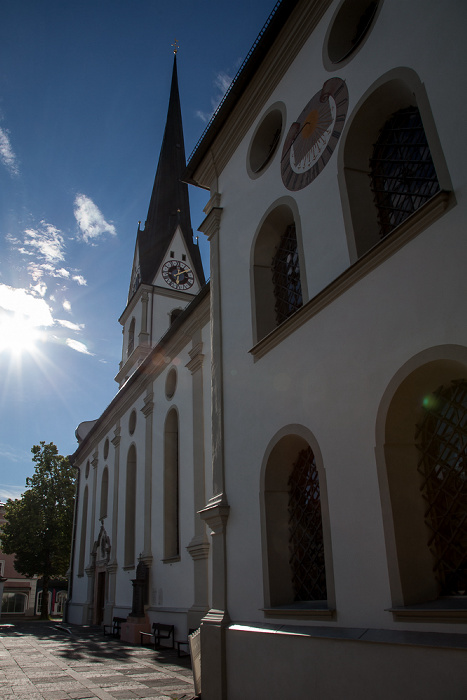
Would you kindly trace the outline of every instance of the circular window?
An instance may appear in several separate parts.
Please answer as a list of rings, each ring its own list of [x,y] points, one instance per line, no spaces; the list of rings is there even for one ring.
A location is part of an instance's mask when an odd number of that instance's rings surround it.
[[[85,471],[85,478],[87,479],[89,475],[90,467],[89,459],[86,464]]]
[[[256,130],[254,134],[249,148],[247,164],[250,177],[254,178],[259,176],[270,162],[278,146],[282,132],[282,127],[284,122],[285,106],[277,104],[272,106],[263,118]]]
[[[362,44],[375,20],[380,4],[380,0],[344,0],[337,11],[328,31],[325,47],[327,54],[325,65],[328,70],[333,70],[337,64],[341,65],[349,59],[356,49]]]
[[[104,460],[106,460],[108,456],[109,452],[109,439],[107,438],[104,444],[104,448],[103,452]]]
[[[174,396],[176,388],[177,382],[177,372],[173,366],[167,375],[165,387],[166,399],[170,399]]]
[[[129,432],[132,436],[134,432],[136,427],[136,423],[137,417],[136,412],[137,411],[133,410],[130,415],[129,422]]]

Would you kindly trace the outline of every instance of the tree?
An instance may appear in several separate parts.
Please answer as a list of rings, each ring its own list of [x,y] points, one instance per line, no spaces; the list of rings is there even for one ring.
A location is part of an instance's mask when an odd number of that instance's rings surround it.
[[[74,471],[68,459],[58,454],[57,447],[52,443],[46,444],[42,442],[38,445],[33,446],[31,450],[35,464],[35,472],[33,476],[26,479],[26,490],[20,499],[8,499],[4,511],[5,523],[1,532],[2,549],[6,554],[15,554],[15,568],[22,574],[29,577],[37,575],[42,577],[43,587],[41,619],[48,619],[48,592],[50,579],[65,576],[69,565],[72,535],[75,485]]]

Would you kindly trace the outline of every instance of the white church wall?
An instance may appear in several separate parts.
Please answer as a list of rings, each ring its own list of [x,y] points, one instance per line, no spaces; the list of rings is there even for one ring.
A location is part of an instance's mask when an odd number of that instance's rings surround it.
[[[451,128],[453,115],[445,100],[456,90],[456,72],[440,67],[439,55],[444,52],[444,39],[437,30],[445,20],[445,8],[431,6],[422,31],[412,40],[414,21],[423,11],[422,5],[408,7],[385,1],[365,48],[350,62],[330,75],[322,66],[321,51],[328,25],[337,5],[332,6],[262,110],[258,118],[218,179],[221,198],[220,258],[223,331],[226,490],[231,508],[227,531],[229,612],[233,619],[264,621],[263,566],[260,507],[260,467],[270,439],[288,424],[299,424],[312,432],[320,447],[326,468],[337,614],[325,624],[401,628],[387,610],[391,605],[379,482],[375,462],[375,423],[379,403],[391,378],[405,362],[426,348],[442,344],[467,345],[467,336],[461,322],[466,291],[463,265],[466,249],[462,227],[466,217],[464,201],[465,183],[460,150],[456,150],[461,129]],[[413,67],[424,84],[456,195],[457,205],[339,296],[256,361],[252,357],[251,249],[261,220],[272,205],[292,198],[299,213],[309,300],[346,270],[350,263],[338,178],[340,141],[322,173],[307,187],[291,194],[283,186],[279,167],[284,135],[272,162],[261,177],[251,181],[245,167],[251,137],[267,106],[281,100],[286,104],[287,117],[284,132],[325,80],[335,76],[345,79],[349,92],[348,120],[361,96],[383,74],[402,65]],[[425,629],[458,631],[456,624],[426,623]],[[449,56],[453,67],[463,60],[449,41]],[[465,94],[461,94],[455,120],[465,111]],[[294,620],[294,624],[323,624],[323,621]],[[419,629],[417,622],[407,622],[404,629]],[[427,37],[434,50],[426,51]]]

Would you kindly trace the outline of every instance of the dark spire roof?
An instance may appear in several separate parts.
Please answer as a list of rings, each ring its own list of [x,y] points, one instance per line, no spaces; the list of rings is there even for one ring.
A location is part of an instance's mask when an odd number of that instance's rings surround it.
[[[144,230],[138,230],[137,245],[139,249],[139,257],[142,282],[151,284],[163,260],[178,224],[180,226],[200,284],[204,284],[204,276],[199,249],[193,242],[193,237],[189,205],[188,185],[180,180],[186,165],[182,121],[178,85],[176,58],[175,54],[174,59],[172,79],[167,118],[153,189]]]

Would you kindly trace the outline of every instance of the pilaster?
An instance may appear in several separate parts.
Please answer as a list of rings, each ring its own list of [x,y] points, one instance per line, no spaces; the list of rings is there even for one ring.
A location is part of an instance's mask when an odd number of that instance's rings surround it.
[[[152,518],[152,465],[153,443],[153,427],[154,395],[151,387],[148,389],[144,398],[144,405],[141,411],[145,417],[145,457],[144,480],[144,530],[143,551],[140,557],[149,568],[152,561],[152,545],[151,540]]]
[[[211,528],[212,560],[212,595],[211,608],[204,618],[201,630],[202,677],[203,700],[225,700],[227,696],[226,652],[225,629],[229,619],[227,607],[227,575],[226,526],[230,508],[225,490],[224,444],[223,367],[220,262],[220,240],[219,233],[222,210],[220,206],[220,194],[216,192],[211,198],[205,210],[207,215],[200,227],[201,231],[206,234],[210,242],[211,293],[210,297],[211,309],[211,412],[212,434],[212,490],[213,496],[200,511],[201,519]]]
[[[187,549],[193,560],[194,586],[194,601],[188,612],[188,628],[198,628],[201,619],[209,609],[209,585],[208,560],[210,545],[206,532],[206,527],[198,514],[205,504],[205,454],[204,393],[203,368],[204,357],[201,330],[197,329],[193,337],[193,347],[189,350],[190,360],[186,366],[192,375],[193,431],[194,523],[194,535]]]

